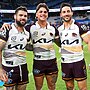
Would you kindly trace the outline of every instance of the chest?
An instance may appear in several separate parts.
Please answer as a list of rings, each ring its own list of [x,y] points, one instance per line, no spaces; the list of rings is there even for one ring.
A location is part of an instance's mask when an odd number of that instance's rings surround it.
[[[64,30],[60,31],[60,37],[62,40],[67,39],[72,40],[80,38],[79,30],[77,29],[75,30]]]
[[[16,44],[14,45],[19,44],[25,44],[26,45],[28,37],[27,36],[27,35],[20,33],[12,33],[14,34],[9,34],[9,37],[7,43],[10,44],[14,44],[12,45]]]
[[[32,39],[36,39],[35,40],[43,38],[46,39],[53,39],[55,35],[55,30],[51,30],[43,28],[40,29],[32,30],[31,29],[31,33]]]

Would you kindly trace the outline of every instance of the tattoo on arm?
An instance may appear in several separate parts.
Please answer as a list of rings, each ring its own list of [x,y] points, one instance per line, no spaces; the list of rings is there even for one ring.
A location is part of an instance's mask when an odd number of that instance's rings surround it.
[[[58,75],[56,74],[54,75],[52,75],[52,83],[54,83],[55,84],[57,80]]]
[[[5,47],[6,41],[0,39],[0,51],[2,51],[4,47]]]
[[[0,39],[0,68],[2,68],[2,51],[5,46],[6,42],[4,40]]]

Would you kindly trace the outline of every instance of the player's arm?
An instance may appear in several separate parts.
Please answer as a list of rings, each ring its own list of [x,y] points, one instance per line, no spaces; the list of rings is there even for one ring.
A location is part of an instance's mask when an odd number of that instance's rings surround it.
[[[90,31],[87,27],[86,25],[81,25],[80,30],[81,28],[80,33],[80,34],[83,40],[87,45],[88,43],[88,49],[90,52]]]
[[[0,31],[0,79],[4,81],[5,82],[9,81],[8,80],[6,73],[3,68],[2,65],[2,51],[4,48],[8,39],[8,37],[9,31],[5,29],[5,30]]]
[[[57,46],[61,47],[61,42],[59,36],[57,36],[54,41]]]
[[[33,45],[30,43],[28,43],[25,48],[25,49],[29,51],[33,51]]]
[[[59,32],[54,26],[55,30],[55,37],[54,41],[57,46],[61,47],[61,42],[59,34]]]
[[[29,51],[33,51],[33,44],[31,42],[31,35],[30,31],[31,25],[29,24],[25,26],[26,31],[30,32],[29,33],[29,37],[28,42],[25,48],[25,49]]]
[[[90,31],[87,33],[88,34],[83,37],[83,41],[88,45],[88,49],[90,52]]]
[[[0,31],[4,30],[7,29],[5,30],[10,30],[11,28],[11,24],[9,23],[4,23],[0,29]]]
[[[7,82],[8,80],[6,73],[3,69],[2,66],[2,51],[6,43],[7,42],[1,39],[0,40],[0,80],[4,80],[2,81]]]

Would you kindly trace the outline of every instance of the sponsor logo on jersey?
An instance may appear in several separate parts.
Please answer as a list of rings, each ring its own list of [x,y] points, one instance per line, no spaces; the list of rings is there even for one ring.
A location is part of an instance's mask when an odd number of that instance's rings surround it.
[[[13,48],[17,49],[21,49],[21,50],[25,49],[25,45],[24,47],[23,44],[11,45],[10,43],[8,46],[8,49],[13,49]]]
[[[65,40],[60,44],[66,45],[70,45],[74,43],[78,44],[79,43],[79,39],[74,40],[70,42],[67,38],[66,40]]]
[[[48,43],[53,41],[53,39],[49,40],[46,39],[46,38],[42,38],[38,40],[37,41],[33,40],[33,44],[40,43]]]

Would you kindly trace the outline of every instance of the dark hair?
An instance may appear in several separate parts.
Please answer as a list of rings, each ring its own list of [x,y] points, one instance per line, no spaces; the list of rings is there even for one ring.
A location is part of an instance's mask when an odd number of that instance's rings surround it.
[[[44,7],[49,13],[49,8],[48,7],[45,3],[41,3],[37,5],[36,10],[36,14],[38,10],[42,7]]]
[[[67,6],[70,7],[71,11],[73,11],[72,8],[71,4],[67,3],[62,3],[60,7],[60,14],[61,12],[63,7]]]
[[[20,10],[24,11],[28,13],[27,8],[25,6],[21,6],[17,8],[16,7],[15,14],[17,14],[19,10]]]

